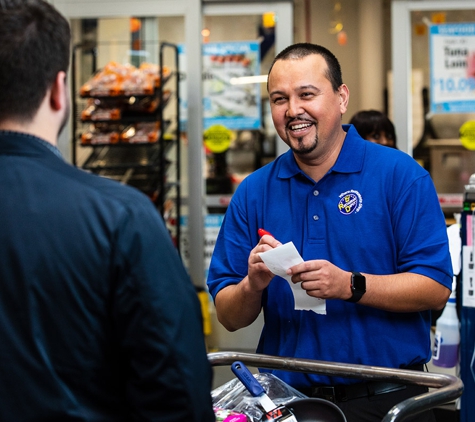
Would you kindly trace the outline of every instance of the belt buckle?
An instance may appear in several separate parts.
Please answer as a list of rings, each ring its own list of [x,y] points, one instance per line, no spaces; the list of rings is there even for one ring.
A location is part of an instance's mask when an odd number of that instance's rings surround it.
[[[336,396],[336,390],[334,386],[324,386],[319,388],[321,397],[326,400],[328,400],[334,403],[335,403],[337,399]]]

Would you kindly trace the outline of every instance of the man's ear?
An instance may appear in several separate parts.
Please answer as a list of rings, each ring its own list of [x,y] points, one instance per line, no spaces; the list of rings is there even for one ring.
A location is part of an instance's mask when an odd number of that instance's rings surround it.
[[[51,87],[50,92],[50,105],[52,109],[56,111],[60,111],[67,106],[67,96],[65,90],[67,89],[66,80],[66,73],[63,71],[59,71]]]
[[[349,99],[349,95],[350,95],[348,87],[344,84],[342,84],[339,89],[340,109],[341,114],[344,114],[347,110]]]

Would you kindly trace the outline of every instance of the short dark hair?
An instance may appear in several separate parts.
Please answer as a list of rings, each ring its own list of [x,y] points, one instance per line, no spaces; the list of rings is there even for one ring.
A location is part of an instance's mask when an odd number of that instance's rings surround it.
[[[334,54],[324,47],[319,45],[308,43],[298,43],[289,46],[280,52],[274,59],[268,72],[269,76],[275,63],[279,60],[300,59],[313,54],[320,55],[323,57],[327,65],[326,77],[331,83],[333,91],[337,92],[341,85],[343,84],[341,66]]]
[[[33,118],[46,94],[60,71],[67,72],[69,66],[71,37],[69,23],[52,5],[43,0],[0,0],[0,120],[13,119],[20,121],[29,121]]]
[[[385,132],[387,138],[394,140],[394,146],[396,146],[396,136],[395,127],[387,115],[382,112],[375,110],[363,110],[356,113],[351,119],[349,123],[355,126],[356,130],[362,138],[367,139],[370,134]]]

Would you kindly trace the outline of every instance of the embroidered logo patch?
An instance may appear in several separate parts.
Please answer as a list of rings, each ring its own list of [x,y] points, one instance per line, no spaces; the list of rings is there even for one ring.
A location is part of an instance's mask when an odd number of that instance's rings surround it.
[[[357,191],[353,190],[349,190],[339,195],[338,209],[342,214],[347,215],[351,214],[355,212],[359,212],[363,205],[363,200],[361,194]]]

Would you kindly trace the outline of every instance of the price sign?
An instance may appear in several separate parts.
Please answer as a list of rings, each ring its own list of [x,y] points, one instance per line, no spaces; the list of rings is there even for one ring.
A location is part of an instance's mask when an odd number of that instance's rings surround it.
[[[431,93],[431,112],[436,113],[466,113],[475,111],[475,23],[458,23],[454,24],[433,25],[430,29]]]

